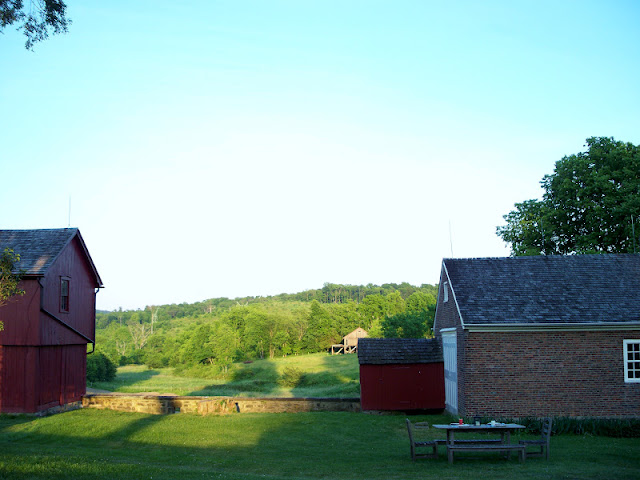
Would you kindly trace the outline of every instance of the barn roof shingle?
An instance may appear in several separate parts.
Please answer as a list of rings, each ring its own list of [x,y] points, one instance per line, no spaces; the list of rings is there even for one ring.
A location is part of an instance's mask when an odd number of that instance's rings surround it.
[[[406,364],[443,362],[441,347],[436,339],[412,339],[392,338],[388,339],[376,338],[360,338],[358,345],[358,358],[360,364]]]
[[[43,276],[65,247],[77,236],[91,266],[95,275],[97,284],[102,288],[102,282],[77,228],[62,228],[57,229],[9,230],[0,230],[0,251],[9,248],[20,255],[20,261],[16,262],[15,269],[28,276]]]
[[[544,256],[496,258],[447,259],[443,261],[464,325],[529,324],[583,324],[639,322],[640,318],[640,254],[604,254],[600,255]]]

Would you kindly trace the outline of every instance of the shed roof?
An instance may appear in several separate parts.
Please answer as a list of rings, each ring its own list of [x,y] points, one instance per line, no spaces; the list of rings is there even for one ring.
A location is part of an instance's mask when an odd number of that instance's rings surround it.
[[[436,339],[414,339],[392,338],[388,339],[376,338],[360,338],[358,345],[358,358],[360,364],[405,364],[428,363],[443,362],[441,347]]]
[[[555,324],[602,324],[640,322],[640,254],[603,254],[599,255],[538,256],[498,258],[444,259],[443,266],[464,325]]]
[[[74,238],[78,238],[93,272],[98,286],[102,287],[103,285],[78,229],[74,228],[56,229],[10,230],[0,230],[0,251],[9,248],[20,255],[20,261],[15,265],[16,271],[22,271],[25,276],[43,276],[63,250]]]
[[[360,327],[358,327],[343,337],[344,338],[350,337],[351,336],[355,337],[356,336],[363,338],[362,335],[368,335],[367,331]]]

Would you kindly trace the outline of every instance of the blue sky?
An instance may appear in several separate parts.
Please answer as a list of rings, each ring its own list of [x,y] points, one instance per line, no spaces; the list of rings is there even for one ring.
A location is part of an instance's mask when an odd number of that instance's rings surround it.
[[[494,231],[516,202],[541,196],[539,182],[563,156],[583,151],[586,137],[605,136],[640,144],[640,5],[635,1],[529,1],[437,2],[425,1],[121,1],[67,0],[71,30],[25,51],[22,36],[8,28],[0,38],[0,175],[2,179],[0,228],[58,228],[70,225],[80,229],[106,286],[98,295],[98,309],[143,308],[147,305],[197,301],[222,296],[269,295],[321,287],[325,282],[357,284],[394,282],[437,283],[442,257],[504,256],[510,253]]]

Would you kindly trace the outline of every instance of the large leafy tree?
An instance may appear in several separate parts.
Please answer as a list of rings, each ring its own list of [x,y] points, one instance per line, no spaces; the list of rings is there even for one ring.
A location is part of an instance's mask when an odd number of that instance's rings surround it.
[[[625,253],[637,251],[640,247],[637,240],[640,233],[637,223],[640,215],[640,148],[630,143],[626,143],[605,137],[593,137],[586,140],[588,151],[564,157],[556,163],[553,174],[545,176],[541,182],[544,192],[542,200],[529,200],[515,205],[515,210],[504,216],[507,225],[497,227],[497,235],[510,245],[513,255],[609,253]]]
[[[26,5],[23,0],[0,0],[0,33],[6,27],[14,24],[18,26],[18,30],[22,30],[26,38],[25,48],[32,49],[34,44],[48,38],[50,32],[54,34],[66,33],[71,22],[66,16],[66,4],[60,0],[27,0]]]
[[[431,305],[436,305],[436,299],[433,294],[419,291],[413,293],[407,298],[406,303],[406,311],[411,312],[419,312],[427,309]]]
[[[385,338],[423,338],[429,333],[428,316],[428,310],[424,310],[417,312],[409,312],[399,313],[395,315],[386,317],[382,324],[382,330]]]

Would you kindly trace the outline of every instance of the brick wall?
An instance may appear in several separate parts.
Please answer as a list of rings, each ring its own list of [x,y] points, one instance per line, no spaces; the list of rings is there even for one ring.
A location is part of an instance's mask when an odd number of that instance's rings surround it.
[[[465,415],[475,415],[517,417],[524,416],[576,416],[617,417],[640,416],[640,384],[624,383],[623,339],[640,338],[640,331],[580,331],[482,333],[464,331],[464,344],[458,343],[459,350],[464,349],[464,375],[461,379],[459,397],[464,399],[463,407],[459,410]]]
[[[502,416],[509,417],[554,415],[563,416],[627,417],[640,416],[640,384],[624,383],[623,340],[640,338],[639,331],[569,331],[481,333],[462,330],[458,313],[450,291],[448,303],[443,302],[443,291],[446,275],[440,278],[440,289],[434,334],[441,343],[440,329],[457,328],[457,344],[458,412],[463,415]]]
[[[204,415],[211,414],[246,413],[272,413],[320,411],[348,411],[355,412],[360,411],[360,402],[358,398],[246,398],[222,397],[168,396],[108,394],[90,394],[83,397],[83,407],[155,414],[192,413]]]

